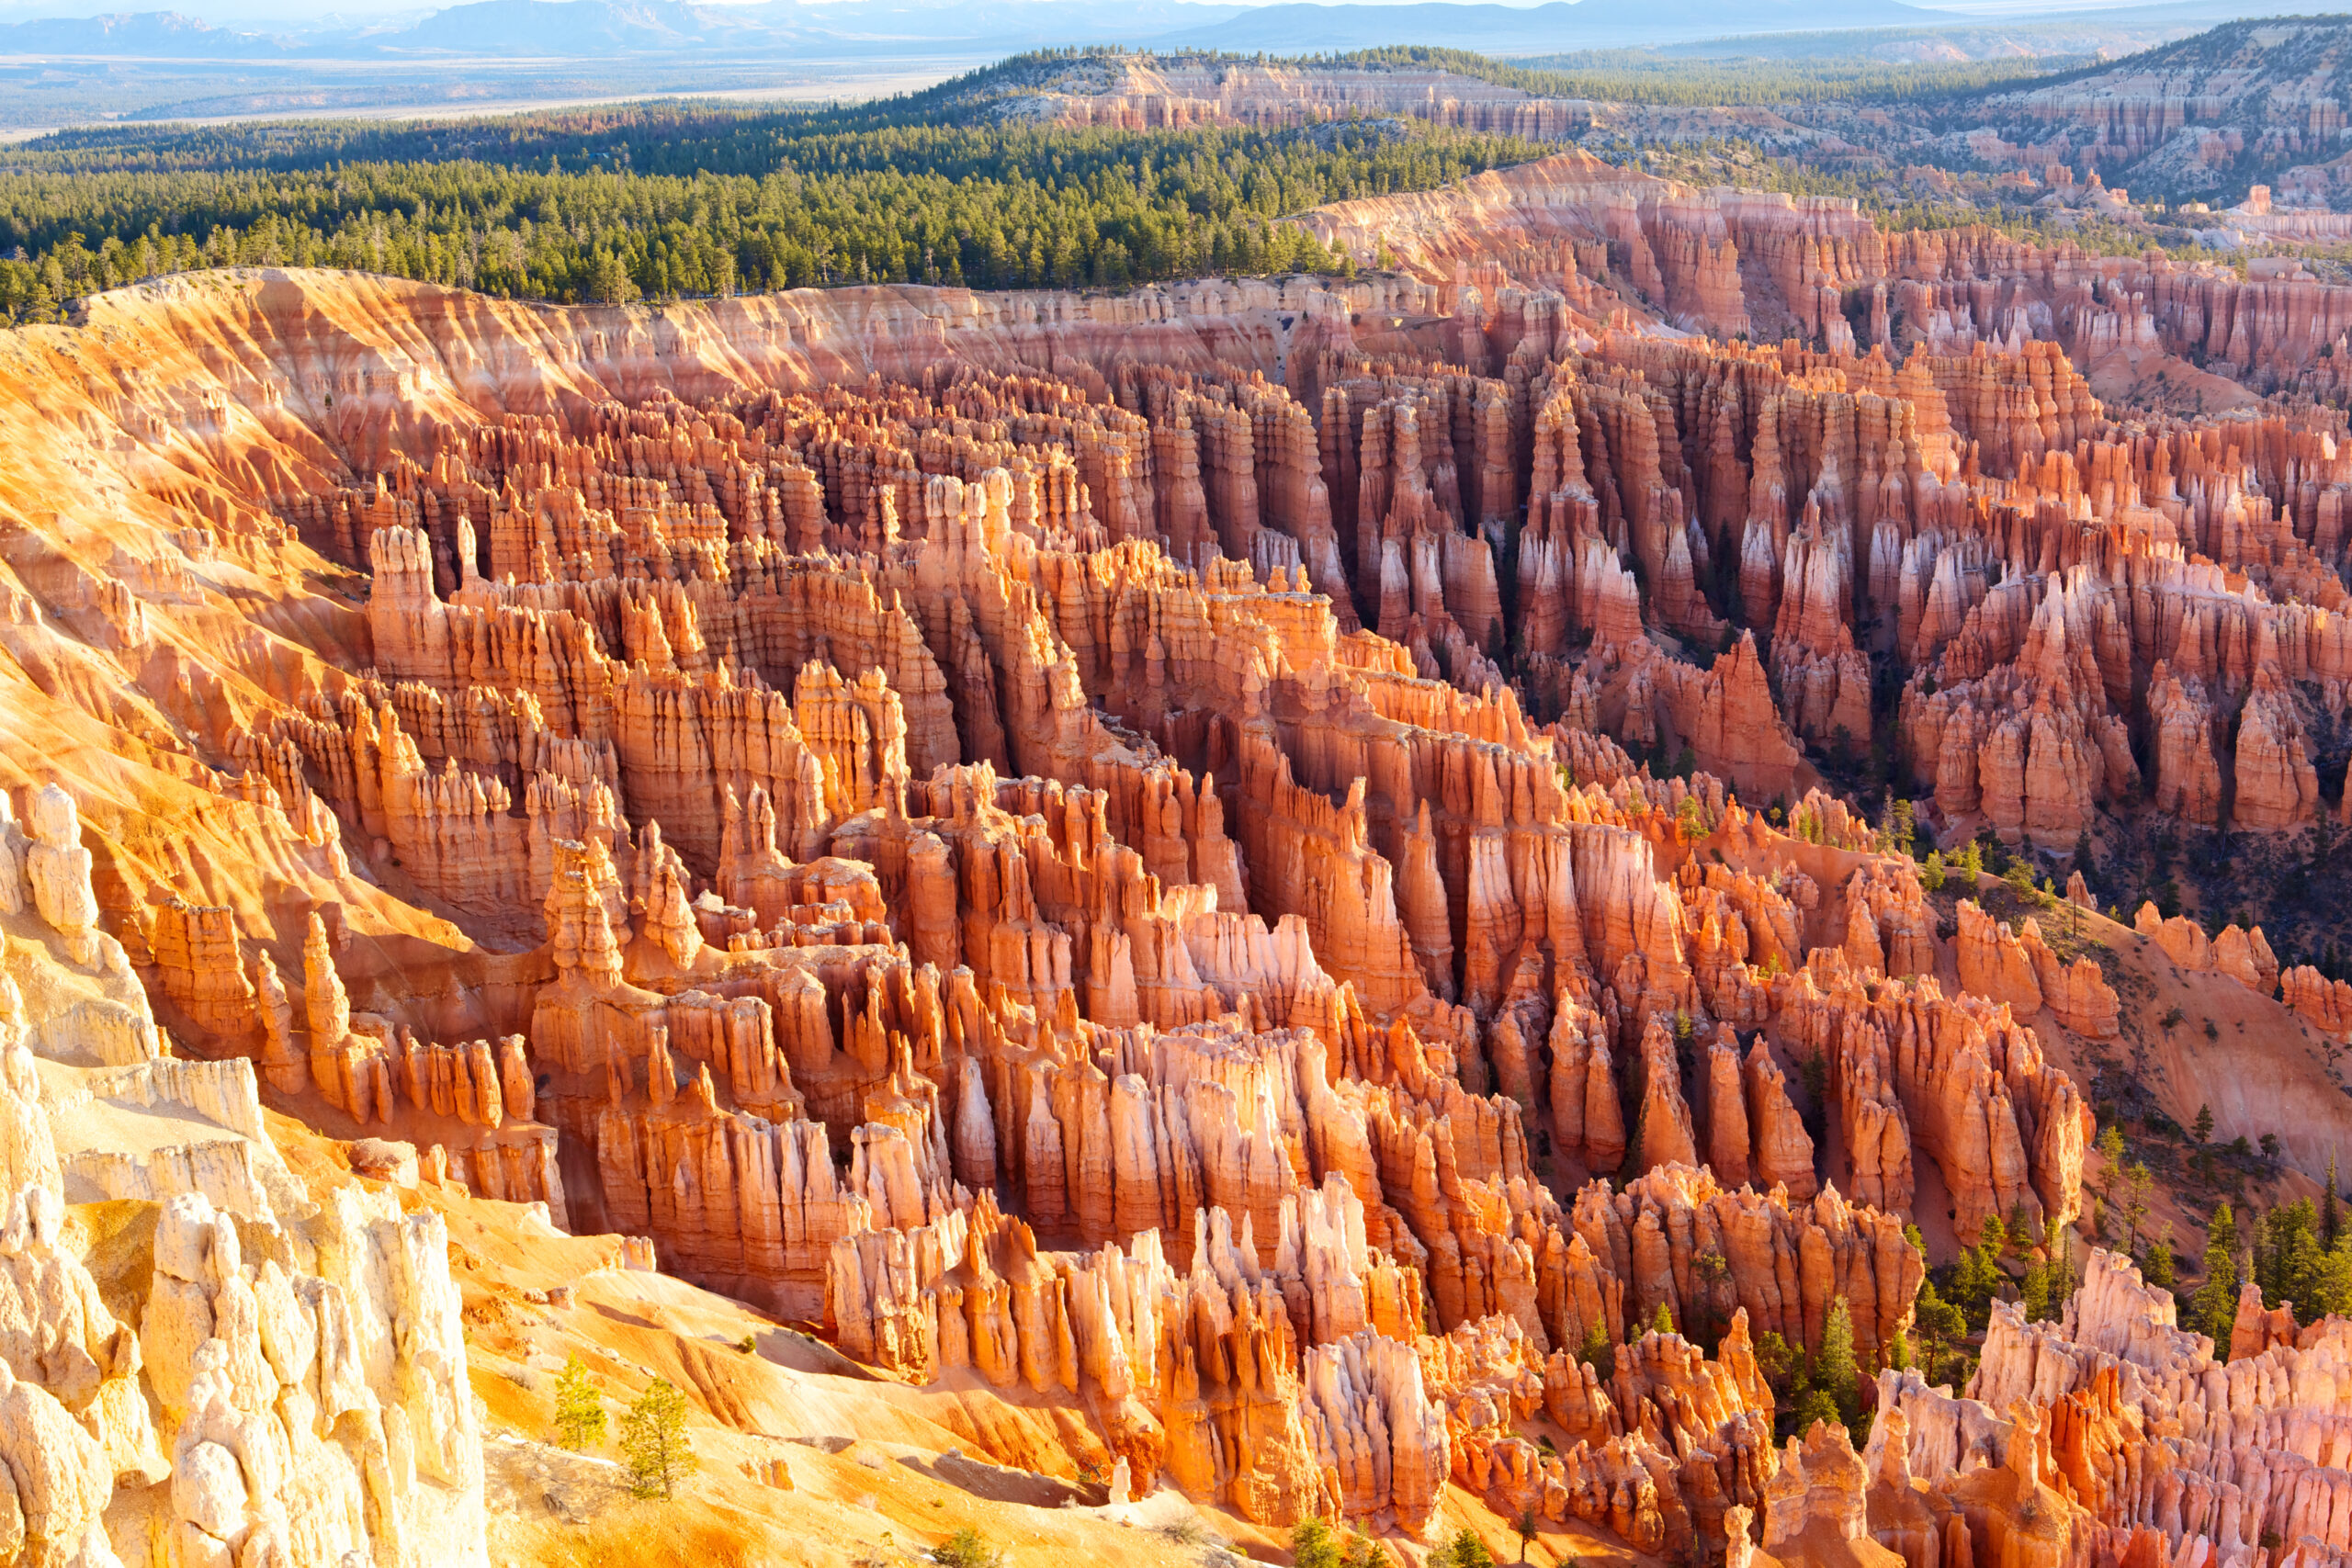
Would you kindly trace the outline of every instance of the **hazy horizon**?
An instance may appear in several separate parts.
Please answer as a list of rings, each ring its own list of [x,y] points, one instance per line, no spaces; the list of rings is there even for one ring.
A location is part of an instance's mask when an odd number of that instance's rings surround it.
[[[0,24],[161,14],[187,17],[215,27],[292,27],[306,32],[414,21],[481,0],[455,0],[447,5],[339,6],[323,11],[297,0],[162,0],[125,4],[120,0],[0,0]],[[2140,0],[1905,0],[1914,9],[1948,13],[1955,17],[2020,17],[2058,12],[2136,9]],[[1159,0],[1153,9],[1199,12],[1204,17],[1238,10],[1302,4],[1335,8],[1356,6],[1399,7],[1421,4],[1487,5],[1530,11],[1549,4],[1580,4],[1585,0]],[[614,0],[615,4],[682,5],[712,9],[753,9],[777,5],[780,0]],[[973,9],[967,0],[902,0],[889,11],[957,15]],[[815,15],[874,8],[871,0],[784,0]],[[1725,6],[1723,36],[1741,35],[1743,6]],[[1052,6],[1057,0],[995,0],[995,9]]]

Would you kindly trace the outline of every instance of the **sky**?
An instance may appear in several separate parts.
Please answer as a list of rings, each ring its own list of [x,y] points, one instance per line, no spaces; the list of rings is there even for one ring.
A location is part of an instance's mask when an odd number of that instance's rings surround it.
[[[347,0],[322,7],[316,0],[0,0],[0,22],[18,22],[49,17],[86,17],[112,13],[174,11],[220,26],[311,29],[340,25],[378,25],[416,20],[459,0],[419,4],[416,0]],[[1910,5],[1967,16],[1994,17],[2022,12],[2103,8],[2131,0],[1906,0]],[[896,0],[893,10],[952,12],[968,8],[967,0]],[[1739,0],[1725,0],[1723,9],[1725,34],[1741,32]],[[1313,3],[1375,5],[1409,4],[1416,0],[1309,0]],[[761,4],[764,0],[689,0],[695,4],[719,6]],[[843,4],[845,0],[803,0],[820,13]],[[1542,0],[1478,0],[1485,4],[1521,6],[1545,3]],[[1287,3],[1283,0],[1223,0],[1224,4],[1245,6]],[[1161,0],[1162,5],[1181,11],[1193,8],[1180,0]]]
[[[51,17],[85,17],[117,13],[170,11],[220,24],[253,17],[319,27],[338,18],[372,22],[390,17],[419,17],[447,7],[438,4],[403,4],[397,0],[364,0],[324,7],[301,0],[0,0],[0,20],[12,22]],[[894,9],[948,12],[965,8],[965,0],[899,0]],[[1308,0],[1312,3],[1385,5],[1418,3],[1414,0]],[[688,0],[695,4],[716,6],[757,5],[766,0]],[[1736,31],[1737,0],[1730,0],[1724,6],[1727,31]],[[1292,0],[1219,0],[1220,4],[1245,6],[1288,3]],[[1548,0],[1478,0],[1514,7],[1543,4]],[[2013,0],[2016,5],[2047,8],[2048,0]],[[825,0],[803,0],[817,11],[830,8]],[[1932,0],[1910,0],[1915,4],[1929,4]],[[2115,0],[2089,0],[2096,5]]]

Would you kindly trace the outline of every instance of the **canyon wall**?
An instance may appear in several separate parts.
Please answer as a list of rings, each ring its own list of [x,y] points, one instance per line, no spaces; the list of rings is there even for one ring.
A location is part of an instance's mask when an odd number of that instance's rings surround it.
[[[1889,1384],[1865,1455],[1823,1428],[1781,1450],[1758,1343],[1816,1348],[1839,1302],[1866,1365],[1894,1359],[1927,1263],[1905,1225],[1937,1193],[1939,1236],[2014,1218],[2061,1235],[2078,1217],[2092,1116],[2062,1062],[2119,1030],[2120,975],[2052,913],[2002,921],[1989,886],[1940,893],[1819,782],[1879,739],[1930,832],[2062,848],[2128,802],[2259,833],[2301,831],[2333,808],[2317,747],[2351,680],[2338,430],[2294,412],[2154,426],[2114,420],[2085,373],[2110,318],[2176,353],[2193,308],[2249,376],[2288,375],[2335,291],[2288,306],[2232,277],[1962,236],[1882,235],[1837,205],[1688,190],[1568,159],[1306,220],[1342,244],[1385,234],[1407,274],[1173,286],[1115,298],[855,288],[635,309],[540,310],[378,279],[260,271],[144,285],[0,344],[0,428],[28,454],[2,497],[28,519],[5,575],[0,908],[106,997],[26,1012],[44,1057],[86,1051],[110,1098],[205,1095],[240,1137],[142,1160],[69,1125],[53,1194],[162,1204],[140,1363],[113,1344],[99,1379],[160,1375],[154,1450],[88,1517],[143,1506],[196,1557],[242,1542],[461,1541],[480,1503],[432,1227],[376,1193],[301,1194],[258,1137],[262,1100],[345,1140],[411,1145],[420,1178],[640,1240],[661,1268],[811,1325],[888,1377],[1002,1390],[1088,1424],[1128,1472],[1272,1527],[1328,1516],[1426,1539],[1450,1481],[1489,1505],[1741,1562],[1872,1535],[1882,1482],[1917,1561],[1962,1562],[1995,1482],[1893,1445],[1945,1417]],[[324,1519],[286,1499],[270,1467],[312,1442],[357,1477]],[[2245,1543],[2218,1515],[2080,1502],[2100,1527]],[[403,1325],[349,1369],[301,1346],[334,1310]],[[2183,967],[2278,987],[2258,931]],[[2316,971],[2288,975],[2289,1001],[2326,1028],[2345,1011]],[[2015,1424],[2007,1360],[1988,1344],[1977,1397]],[[2000,1507],[2056,1483],[2015,1444]],[[2191,1359],[2164,1398],[2236,1375]]]

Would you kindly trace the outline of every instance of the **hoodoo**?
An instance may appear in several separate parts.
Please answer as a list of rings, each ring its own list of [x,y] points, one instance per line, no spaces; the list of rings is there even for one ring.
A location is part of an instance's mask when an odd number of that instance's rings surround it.
[[[2312,1567],[2351,1559],[2352,1252],[2291,1217],[2352,1124],[2335,1067],[2352,1001],[2334,958],[2100,864],[2152,823],[2284,875],[2322,876],[2345,810],[2352,450],[2310,367],[2352,319],[2352,288],[1967,231],[1883,231],[1849,201],[1699,189],[1567,152],[1433,190],[1337,202],[1292,221],[1362,270],[1052,293],[887,285],[566,308],[323,269],[226,268],[95,294],[73,323],[0,333],[0,1556],[81,1568],[503,1562],[543,1498],[616,1483],[544,1443],[556,1373],[687,1391],[715,1518],[777,1512],[844,1560],[919,1483],[1062,1521],[1057,1550],[1103,1553],[1178,1509],[1262,1544],[1321,1519],[1415,1562],[1464,1529],[1705,1562]],[[1307,124],[1362,110],[1556,138],[1560,102],[1506,90],[1439,106],[1396,73],[1300,87],[1274,67],[1167,71],[1138,62],[1051,103],[1064,125]],[[2227,413],[2152,414],[2094,392],[2102,354],[2256,387]],[[2255,1202],[2198,1269],[2145,1166]]]

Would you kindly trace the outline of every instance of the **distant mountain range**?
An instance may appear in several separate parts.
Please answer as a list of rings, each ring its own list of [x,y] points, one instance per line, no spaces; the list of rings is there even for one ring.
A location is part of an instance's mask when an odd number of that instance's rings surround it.
[[[1722,37],[1881,28],[1966,27],[1978,18],[1891,0],[1581,0],[1521,7],[1492,4],[1280,4],[1258,6],[1159,0],[1105,6],[1087,0],[987,0],[965,5],[916,5],[901,0],[700,6],[674,0],[473,0],[410,21],[356,26],[347,17],[305,25],[239,29],[166,11],[0,23],[0,56],[62,56],[197,62],[384,59],[420,62],[469,57],[605,60],[706,56],[741,60],[872,56],[916,45],[999,53],[1042,46],[1114,43],[1285,54],[1407,44],[1443,45],[1503,56],[1671,43]],[[2118,8],[2116,16],[2181,12],[2206,20],[2263,14],[2268,7],[2229,0],[2188,0],[2188,4]],[[2080,21],[2087,14],[2059,0],[2047,15]],[[2004,10],[2003,22],[2029,20],[2031,13]]]
[[[1170,3],[1103,6],[1062,0],[922,6],[885,0],[813,6],[785,0],[752,5],[697,6],[674,0],[473,0],[402,25],[291,27],[243,30],[166,11],[0,24],[0,55],[39,54],[204,61],[477,56],[592,59],[695,54],[772,57],[820,51],[855,54],[916,43],[1011,51],[1045,45],[1145,41],[1173,30],[1204,30],[1245,16],[1244,6]]]
[[[22,55],[62,54],[182,60],[214,60],[277,57],[292,46],[294,40],[219,28],[197,18],[169,12],[107,15],[94,17],[40,19],[0,27],[0,54]]]
[[[1530,8],[1490,4],[1324,5],[1276,4],[1157,40],[1160,45],[1289,54],[1403,44],[1444,45],[1496,56],[1671,42],[1727,34],[1887,27],[1962,21],[1947,13],[1886,0],[1744,0],[1735,7],[1715,0],[1559,0]]]

